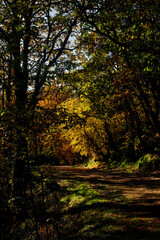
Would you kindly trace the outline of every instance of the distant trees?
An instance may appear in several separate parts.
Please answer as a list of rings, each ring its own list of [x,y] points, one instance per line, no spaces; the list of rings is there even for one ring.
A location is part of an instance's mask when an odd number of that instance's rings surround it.
[[[83,69],[78,70],[71,74],[66,75],[65,78],[77,94],[77,96],[82,96],[89,101],[90,113],[84,113],[88,117],[93,116],[104,122],[107,139],[106,143],[106,147],[110,152],[112,159],[118,158],[131,158],[133,161],[142,155],[149,152],[154,153],[159,145],[160,137],[160,121],[159,117],[160,111],[160,99],[159,92],[160,88],[159,73],[160,42],[159,37],[159,3],[155,1],[98,1],[69,1],[71,6],[77,13],[82,22],[81,27],[80,49],[78,57],[83,63],[84,57],[84,53],[80,54],[83,50],[88,57],[88,61],[83,65]]]

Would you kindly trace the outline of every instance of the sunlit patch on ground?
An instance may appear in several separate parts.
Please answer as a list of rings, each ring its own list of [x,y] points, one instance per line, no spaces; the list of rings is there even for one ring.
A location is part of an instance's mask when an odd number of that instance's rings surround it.
[[[65,180],[60,183],[62,187],[66,191],[63,191],[64,195],[61,199],[62,209],[61,230],[63,239],[129,239],[137,239],[145,229],[143,222],[139,218],[132,216],[127,212],[125,207],[128,203],[126,199],[120,194],[120,192],[110,188],[106,185],[95,185],[88,182],[84,183],[76,180]]]

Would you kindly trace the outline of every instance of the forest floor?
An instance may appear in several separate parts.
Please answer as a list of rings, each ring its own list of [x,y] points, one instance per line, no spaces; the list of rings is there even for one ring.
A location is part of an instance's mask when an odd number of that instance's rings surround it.
[[[140,173],[130,173],[114,169],[115,170],[90,169],[82,167],[62,166],[49,166],[50,171],[58,173],[59,182],[64,188],[64,182],[69,189],[67,194],[72,194],[72,199],[68,197],[68,208],[65,209],[65,219],[62,225],[66,232],[66,237],[63,239],[100,239],[143,240],[160,240],[160,171]],[[90,190],[87,189],[86,184],[90,187]],[[72,187],[67,181],[72,182]],[[92,214],[94,211],[96,218]],[[109,212],[105,212],[107,208]],[[78,197],[76,200],[76,193]],[[66,222],[69,220],[70,224]],[[76,205],[76,201],[79,203]]]

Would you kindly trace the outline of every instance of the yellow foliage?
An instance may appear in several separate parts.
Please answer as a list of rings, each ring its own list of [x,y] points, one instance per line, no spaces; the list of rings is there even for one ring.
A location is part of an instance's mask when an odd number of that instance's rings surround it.
[[[92,155],[97,152],[96,148],[101,149],[105,148],[105,147],[107,140],[106,132],[105,131],[104,120],[92,116],[91,112],[90,103],[88,99],[86,99],[82,96],[78,97],[80,98],[71,98],[64,103],[63,102],[63,106],[70,115],[71,113],[74,117],[74,114],[78,115],[80,119],[82,119],[81,123],[78,122],[73,125],[75,126],[63,130],[63,135],[70,143],[74,151],[86,156],[91,155]],[[88,113],[86,112],[90,112],[90,116],[87,117],[85,113]]]
[[[70,98],[68,99],[63,103],[61,105],[67,112],[69,114],[76,114],[83,119],[84,115],[83,113],[89,111],[90,109],[90,107],[89,100],[84,98],[83,96],[80,96],[80,98],[76,97],[77,98]]]

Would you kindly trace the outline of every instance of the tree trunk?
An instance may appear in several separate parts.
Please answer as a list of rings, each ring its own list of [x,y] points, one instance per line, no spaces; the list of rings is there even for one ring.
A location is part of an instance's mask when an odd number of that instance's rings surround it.
[[[22,58],[20,50],[21,46],[21,31],[19,31],[20,18],[16,15],[17,11],[16,3],[13,8],[14,18],[12,28],[12,52],[14,60],[13,62],[14,64],[13,69],[14,67],[14,82],[15,86],[16,104],[15,118],[16,124],[15,123],[16,127],[15,145],[15,149],[13,165],[13,193],[14,197],[20,197],[23,195],[24,183],[24,177],[26,161],[27,153],[27,144],[26,140],[27,128],[27,114],[25,109],[26,105],[27,95],[27,90],[28,80],[26,76],[26,74],[22,69]]]

